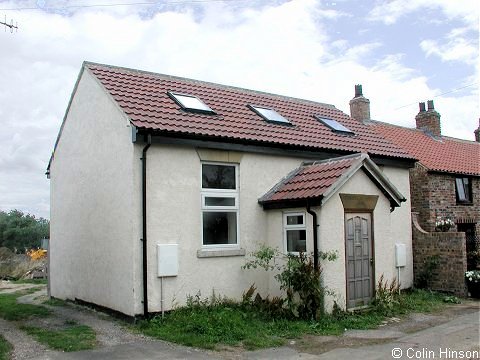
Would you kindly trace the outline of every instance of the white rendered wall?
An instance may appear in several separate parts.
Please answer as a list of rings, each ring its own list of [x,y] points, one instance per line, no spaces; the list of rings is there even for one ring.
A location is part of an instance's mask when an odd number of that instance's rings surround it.
[[[407,246],[407,256],[410,260],[406,269],[402,271],[402,287],[411,287],[413,278],[412,274],[411,229],[409,200],[391,213],[389,201],[361,169],[319,210],[320,223],[319,232],[319,247],[321,251],[338,251],[338,259],[332,262],[322,261],[324,286],[333,291],[334,296],[327,296],[325,305],[327,310],[331,310],[335,300],[343,309],[346,304],[345,265],[345,237],[344,210],[339,193],[352,194],[379,195],[378,200],[372,216],[375,269],[374,284],[383,273],[386,280],[390,281],[397,276],[394,257],[395,243],[404,242]],[[408,170],[391,171],[389,179],[404,194],[408,195],[401,186],[406,178],[408,182]]]
[[[400,278],[401,288],[409,288],[413,286],[413,257],[412,242],[411,209],[410,186],[409,171],[410,170],[390,167],[384,167],[382,169],[384,173],[395,185],[400,192],[408,201],[403,202],[401,206],[391,213],[391,240],[393,244],[398,243],[405,244],[406,248],[406,266],[400,269]],[[397,268],[394,267],[392,276],[398,277],[398,273]],[[389,249],[389,251],[393,251],[393,257],[395,249]]]
[[[134,147],[131,141],[131,129],[128,121],[88,71],[84,71],[69,110],[51,167],[51,201],[50,280],[52,296],[63,299],[77,299],[114,309],[128,315],[134,315],[141,312],[139,300],[141,285],[135,264],[140,258],[140,205],[141,193],[139,179],[140,163],[138,153],[134,157]]]
[[[201,236],[201,161],[195,149],[191,147],[169,146],[154,144],[148,152],[147,213],[149,247],[148,245],[149,303],[150,311],[160,311],[160,280],[156,275],[156,244],[175,243],[179,245],[179,273],[177,277],[164,278],[164,310],[184,304],[188,295],[196,295],[199,290],[202,297],[210,297],[213,290],[216,295],[232,297],[238,299],[253,283],[265,295],[268,289],[269,275],[262,270],[245,270],[241,268],[245,263],[245,256],[197,258],[197,250],[202,249]],[[269,215],[258,203],[258,199],[283,177],[302,163],[301,159],[242,153],[239,167],[240,187],[239,200],[240,208],[238,220],[240,224],[239,237],[239,248],[245,249],[247,253],[256,250],[259,244],[267,242],[269,238],[267,223]]]
[[[339,195],[340,193],[351,194],[378,195],[378,200],[372,217],[373,225],[373,235],[375,258],[375,283],[383,273],[388,282],[397,276],[394,253],[395,243],[405,243],[407,252],[407,266],[401,270],[401,278],[402,288],[411,287],[413,279],[411,240],[410,203],[409,199],[391,213],[389,200],[385,197],[374,183],[367,176],[361,169],[343,185],[321,208],[311,208],[317,213],[319,228],[318,242],[320,251],[326,252],[337,251],[338,259],[334,261],[321,260],[323,284],[334,294],[326,297],[325,305],[327,312],[331,310],[335,301],[342,307],[345,308],[346,289],[345,256],[344,208]],[[305,211],[305,209],[270,210],[268,222],[269,244],[283,249],[283,243],[279,243],[283,237],[282,214],[287,211]],[[408,181],[408,170],[386,168],[385,172],[391,181],[405,196],[409,194]],[[306,212],[307,226],[307,252],[313,252],[313,235],[311,231],[312,217]],[[269,292],[274,295],[279,295],[278,284],[271,277]]]

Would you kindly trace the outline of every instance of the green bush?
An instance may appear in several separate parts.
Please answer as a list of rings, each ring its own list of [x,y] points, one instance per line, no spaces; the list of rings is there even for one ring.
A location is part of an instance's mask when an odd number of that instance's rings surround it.
[[[274,249],[262,244],[259,249],[251,254],[251,257],[242,268],[247,269],[263,268],[267,271],[274,270],[278,272],[275,276],[280,285],[280,289],[284,291],[286,295],[286,299],[285,304],[291,316],[297,317],[303,319],[318,319],[323,312],[323,302],[326,291],[321,282],[321,266],[316,270],[314,266],[313,255],[300,252],[299,255],[289,254],[282,254],[278,249]],[[319,252],[318,257],[323,260],[334,261],[338,256],[336,252]],[[281,303],[276,300],[275,304]]]

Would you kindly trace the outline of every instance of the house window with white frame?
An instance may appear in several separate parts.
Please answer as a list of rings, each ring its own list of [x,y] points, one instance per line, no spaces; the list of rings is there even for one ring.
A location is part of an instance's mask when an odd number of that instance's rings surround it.
[[[287,252],[292,253],[306,252],[306,234],[305,213],[298,212],[300,213],[284,213],[284,230],[285,248]]]
[[[238,216],[239,208],[238,165],[234,164],[206,163],[202,163],[202,188],[201,192],[202,210],[202,245],[207,246],[230,246],[238,244]]]

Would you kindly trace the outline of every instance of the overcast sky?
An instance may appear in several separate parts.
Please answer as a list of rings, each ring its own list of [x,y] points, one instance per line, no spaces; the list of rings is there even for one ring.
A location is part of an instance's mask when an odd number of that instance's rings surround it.
[[[354,84],[362,84],[365,97],[370,98],[372,119],[413,127],[418,110],[418,102],[433,99],[441,117],[443,135],[473,140],[473,130],[478,127],[479,109],[479,6],[475,0],[346,0],[326,1],[314,0],[243,0],[227,1],[205,0],[188,1],[176,0],[157,1],[139,0],[28,0],[0,1],[0,21],[18,23],[18,31],[13,33],[0,28],[0,210],[17,209],[49,219],[49,183],[44,174],[66,108],[82,63],[85,60],[192,78],[330,103],[349,114],[348,101],[354,96]],[[129,6],[112,6],[120,3],[137,3]]]

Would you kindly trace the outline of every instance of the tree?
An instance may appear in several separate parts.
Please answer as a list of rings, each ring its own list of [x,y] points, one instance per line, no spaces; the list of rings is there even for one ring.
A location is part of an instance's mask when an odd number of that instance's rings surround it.
[[[33,215],[25,214],[21,211],[17,210],[12,210],[8,212],[0,211],[0,247],[6,247],[12,250],[23,252],[27,249],[38,247],[41,239],[49,237],[49,221],[43,218],[37,218]]]

